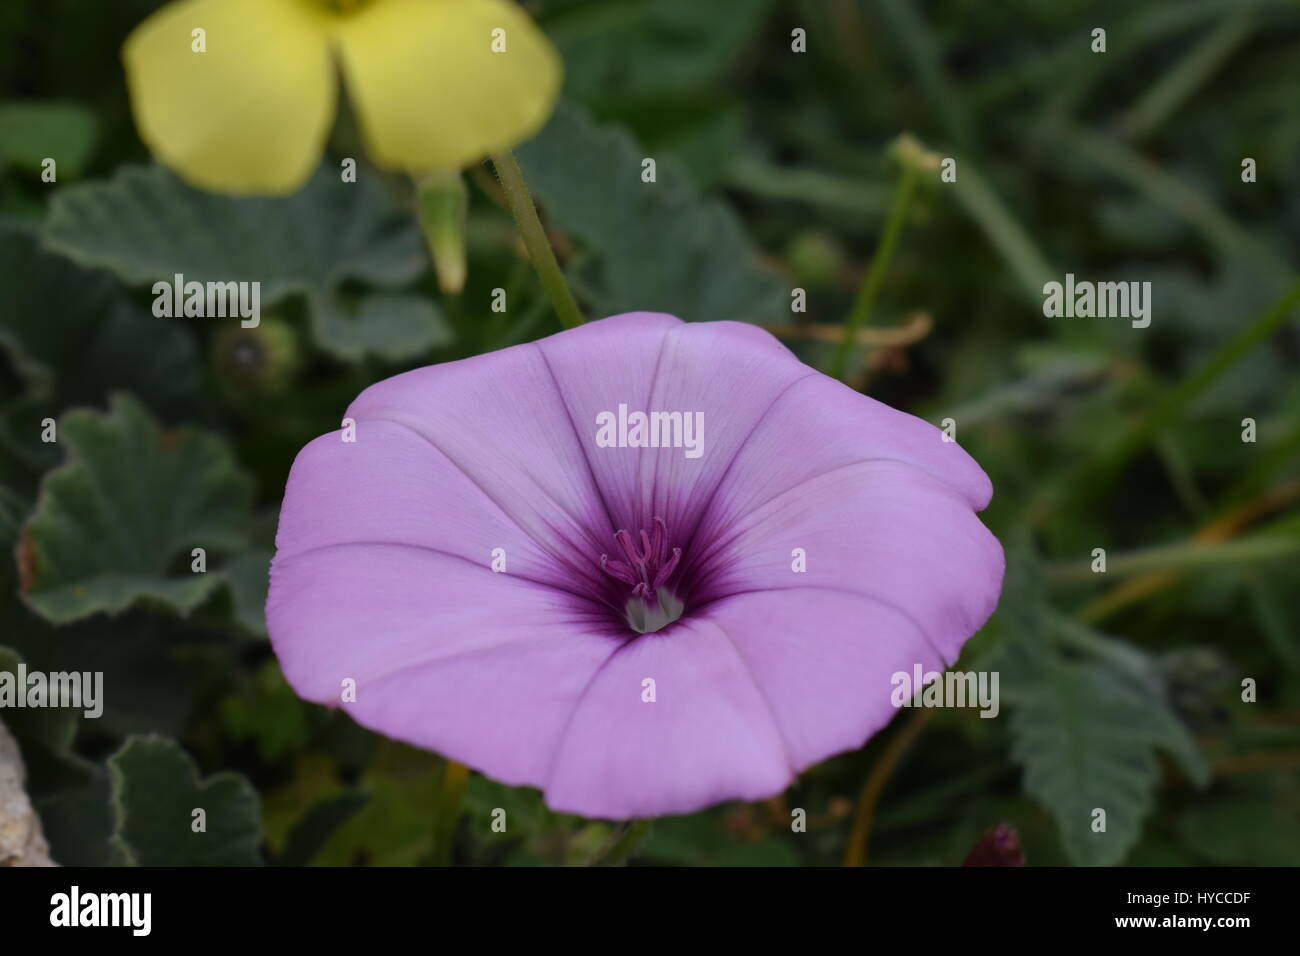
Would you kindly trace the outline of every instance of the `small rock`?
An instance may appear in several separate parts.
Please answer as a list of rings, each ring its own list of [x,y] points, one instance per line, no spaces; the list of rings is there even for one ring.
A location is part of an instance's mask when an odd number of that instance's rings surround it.
[[[25,770],[16,741],[0,721],[0,867],[45,866],[57,866],[49,857],[48,846],[42,834],[40,823],[24,788]]]

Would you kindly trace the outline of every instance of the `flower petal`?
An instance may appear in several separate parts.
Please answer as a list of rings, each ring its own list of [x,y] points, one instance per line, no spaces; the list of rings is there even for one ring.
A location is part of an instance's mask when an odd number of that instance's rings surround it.
[[[994,609],[1003,572],[1001,547],[974,514],[991,493],[980,467],[930,425],[864,398],[810,370],[761,329],[728,323],[686,325],[668,315],[632,314],[581,327],[533,344],[400,375],[367,389],[347,412],[357,422],[354,445],[327,435],[303,449],[286,489],[267,622],[288,679],[303,697],[333,704],[345,676],[360,683],[352,715],[374,729],[454,757],[505,781],[542,787],[552,808],[608,819],[686,812],[727,799],[759,799],[781,791],[799,770],[836,752],[856,747],[892,717],[892,674],[944,667]],[[602,551],[619,560],[611,534],[621,527],[641,551],[681,547],[686,614],[666,630],[634,637],[606,604],[627,587],[598,568]],[[681,448],[597,448],[597,415],[623,404],[640,411],[704,412],[704,455],[691,460]],[[497,541],[509,554],[508,574],[487,570]],[[652,515],[666,518],[670,539],[660,542]],[[791,568],[793,548],[805,549],[807,570]],[[647,677],[655,681],[655,701],[643,698]]]
[[[529,138],[549,116],[561,83],[561,61],[543,34],[515,4],[492,0],[382,0],[340,20],[336,33],[348,86],[372,157],[381,165],[414,172],[463,167]],[[493,52],[494,30],[504,30],[505,52]]]
[[[682,545],[732,461],[771,408],[799,378],[816,375],[762,330],[733,323],[685,323],[664,314],[635,313],[608,319],[539,342],[567,408],[582,437],[593,473],[619,527],[650,528],[656,516],[665,519],[674,545]],[[598,414],[617,411],[624,404],[628,413],[671,412],[702,416],[703,431],[699,457],[688,457],[685,447],[595,447]]]
[[[375,543],[341,544],[276,557],[267,609],[268,630],[287,680],[301,697],[328,706],[340,706],[362,725],[396,739],[439,752],[508,783],[540,786],[549,770],[555,745],[586,685],[619,644],[585,624],[563,593],[443,553],[416,547]],[[347,680],[355,682],[355,701],[343,696]]]
[[[714,603],[699,621],[700,628],[711,623],[730,637],[772,713],[794,773],[838,753],[854,750],[891,721],[897,712],[891,700],[893,675],[919,664],[923,672],[941,670],[945,664],[930,646],[915,621],[895,605],[860,594],[811,587],[803,591],[777,590],[739,595]]]
[[[771,712],[729,636],[709,623],[692,621],[629,643],[605,662],[586,688],[559,743],[545,791],[550,808],[596,818],[621,819],[688,813],[728,799],[759,800],[783,791],[794,775]],[[646,679],[654,680],[654,702],[648,701]]]
[[[699,564],[704,601],[747,592],[815,588],[860,593],[898,607],[914,621],[946,664],[956,659],[963,642],[983,625],[996,606],[1005,567],[1001,545],[958,494],[944,483],[905,463],[884,460],[853,463],[827,470],[758,505],[712,541],[708,551],[693,556]],[[793,553],[796,548],[804,550],[807,571],[795,571]]]
[[[375,422],[393,422],[418,434],[458,468],[536,542],[547,547],[579,575],[605,578],[598,565],[602,552],[615,556],[613,534],[620,527],[610,512],[615,503],[606,497],[588,461],[596,427],[573,420],[558,389],[556,373],[543,351],[531,343],[456,362],[419,369],[390,378],[367,389],[351,405],[347,414],[357,421],[359,433]],[[628,334],[656,341],[664,327],[677,324],[677,320],[660,316],[635,316],[614,324]],[[554,337],[582,336],[588,327]]]
[[[903,462],[950,486],[974,510],[983,510],[992,496],[992,485],[984,471],[957,443],[945,440],[945,434],[930,423],[863,395],[825,375],[806,376],[767,411],[761,427],[753,432],[731,469],[730,495],[724,498],[731,514],[742,514],[769,497],[823,471],[858,461],[890,459]],[[807,369],[788,352],[788,362]]]
[[[573,573],[533,541],[508,514],[436,447],[405,425],[369,420],[357,423],[355,442],[343,442],[340,431],[320,437],[301,451],[290,474],[280,518],[267,607],[268,630],[285,675],[300,696],[328,706],[342,706],[363,725],[395,738],[438,751],[507,781],[541,786],[550,768],[551,755],[587,681],[622,642],[604,633],[608,615],[572,588]],[[342,699],[343,680],[356,681],[356,703]],[[503,549],[504,574],[492,571],[495,548]]]
[[[857,748],[894,717],[892,675],[942,670],[956,660],[965,641],[986,622],[997,604],[1004,568],[1002,548],[955,489],[902,461],[876,460],[846,464],[809,478],[755,508],[715,540],[708,553],[699,556],[700,603],[690,611],[693,618],[714,622],[731,636],[772,709],[795,767],[800,770],[833,754]],[[801,550],[804,563],[796,566],[795,549]]]
[[[519,523],[531,524],[539,520],[511,495],[502,495],[504,507],[444,452],[406,424],[367,420],[357,423],[354,442],[341,441],[342,432],[326,434],[308,444],[294,461],[281,510],[277,539],[277,562],[314,550],[361,543],[430,550],[487,569],[492,563],[498,548],[508,575],[565,591],[572,590],[576,570],[567,561],[569,555],[554,545],[542,546]],[[588,552],[581,555],[591,581],[601,581]]]
[[[179,0],[154,13],[133,31],[122,49],[134,115],[142,139],[154,155],[188,181],[203,188],[228,193],[288,194],[301,187],[318,161],[334,115],[335,86],[325,19],[297,0]],[[206,52],[193,52],[192,30],[205,30]]]

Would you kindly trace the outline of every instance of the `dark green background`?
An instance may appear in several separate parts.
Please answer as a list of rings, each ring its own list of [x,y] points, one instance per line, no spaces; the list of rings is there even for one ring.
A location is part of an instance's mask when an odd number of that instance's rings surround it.
[[[1300,12],[1290,0],[919,2],[894,0],[549,2],[529,4],[566,59],[566,99],[549,128],[518,153],[588,314],[663,308],[693,320],[735,318],[775,325],[808,363],[825,367],[830,350],[816,335],[843,322],[875,248],[899,177],[892,143],[906,131],[937,156],[958,159],[958,182],[922,181],[872,315],[873,327],[897,326],[922,311],[934,325],[918,343],[855,355],[853,380],[871,395],[933,421],[950,418],[997,490],[985,520],[1007,547],[1011,568],[999,613],[969,644],[959,667],[1001,671],[1001,717],[938,710],[894,762],[908,713],[858,751],[808,770],[782,799],[657,821],[633,863],[831,865],[845,858],[864,786],[874,772],[886,785],[869,819],[868,863],[957,865],[991,824],[1012,823],[1032,864],[1292,864],[1300,862],[1300,347],[1295,314],[1300,211]],[[260,606],[279,497],[294,453],[337,422],[351,397],[382,376],[547,335],[558,327],[484,168],[470,175],[469,282],[461,297],[443,296],[423,261],[409,182],[368,169],[356,208],[335,210],[313,184],[292,200],[238,202],[201,195],[150,165],[130,118],[118,49],[151,0],[9,0],[0,7],[0,598],[0,665],[105,670],[109,707],[98,722],[58,713],[11,715],[55,859],[66,863],[582,863],[601,852],[614,828],[548,813],[536,794],[472,777],[460,798],[439,757],[399,747],[292,696],[265,640]],[[254,274],[278,290],[258,331],[212,320],[155,320],[148,285],[179,261],[192,277]],[[1153,324],[1141,331],[1118,319],[1044,319],[1041,284],[1065,276],[1153,283]],[[325,162],[361,154],[345,109]],[[201,584],[188,570],[194,535],[214,542]],[[189,840],[188,807],[208,806],[209,840]],[[362,223],[359,246],[330,242],[342,221]],[[635,175],[645,155],[659,163],[653,192]],[[60,156],[58,184],[39,181],[45,155]],[[789,314],[792,286],[807,289],[808,313]],[[59,418],[59,443],[39,442],[43,418]],[[510,290],[509,313],[487,309],[495,287]],[[508,834],[489,831],[492,808],[508,810]],[[789,811],[807,809],[808,833],[790,832]],[[1096,547],[1110,557],[1105,576],[1086,569]],[[1109,813],[1105,835],[1087,828],[1096,806]],[[1241,182],[1242,158],[1257,160],[1258,182]],[[790,52],[794,28],[807,30],[808,53]],[[1241,702],[1242,679],[1258,681],[1257,703]],[[1107,30],[1107,52],[1091,52],[1093,28]],[[1257,421],[1258,441],[1240,441],[1246,417]]]

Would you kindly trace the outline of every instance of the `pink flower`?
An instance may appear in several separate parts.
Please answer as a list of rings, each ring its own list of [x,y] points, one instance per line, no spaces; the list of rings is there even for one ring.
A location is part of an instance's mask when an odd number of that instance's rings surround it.
[[[723,800],[764,798],[784,790],[799,771],[835,753],[856,749],[893,717],[892,674],[946,667],[995,608],[1004,568],[1002,549],[974,514],[991,498],[991,484],[975,462],[931,425],[867,398],[804,365],[765,331],[739,323],[685,323],[663,314],[636,313],[606,319],[524,346],[399,375],[368,388],[348,409],[356,440],[339,431],[313,440],[297,457],[285,492],[267,609],[269,629],[285,675],[301,697],[345,710],[372,730],[451,757],[508,784],[539,787],[554,810],[615,819],[690,812]]]

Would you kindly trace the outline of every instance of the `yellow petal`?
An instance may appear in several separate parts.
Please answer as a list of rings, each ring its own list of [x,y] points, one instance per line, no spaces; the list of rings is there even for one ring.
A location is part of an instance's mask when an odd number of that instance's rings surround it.
[[[561,61],[545,36],[514,3],[500,0],[375,0],[356,13],[338,20],[337,36],[346,80],[371,157],[382,166],[414,172],[463,167],[530,137],[548,118],[561,84]],[[505,52],[494,52],[493,43],[504,38]]]
[[[327,17],[302,0],[181,0],[163,8],[140,24],[124,43],[123,54],[135,120],[142,139],[157,158],[188,181],[210,190],[231,193],[286,194],[300,187],[317,164],[333,119],[336,93]],[[195,30],[202,30],[206,52],[195,52]]]

